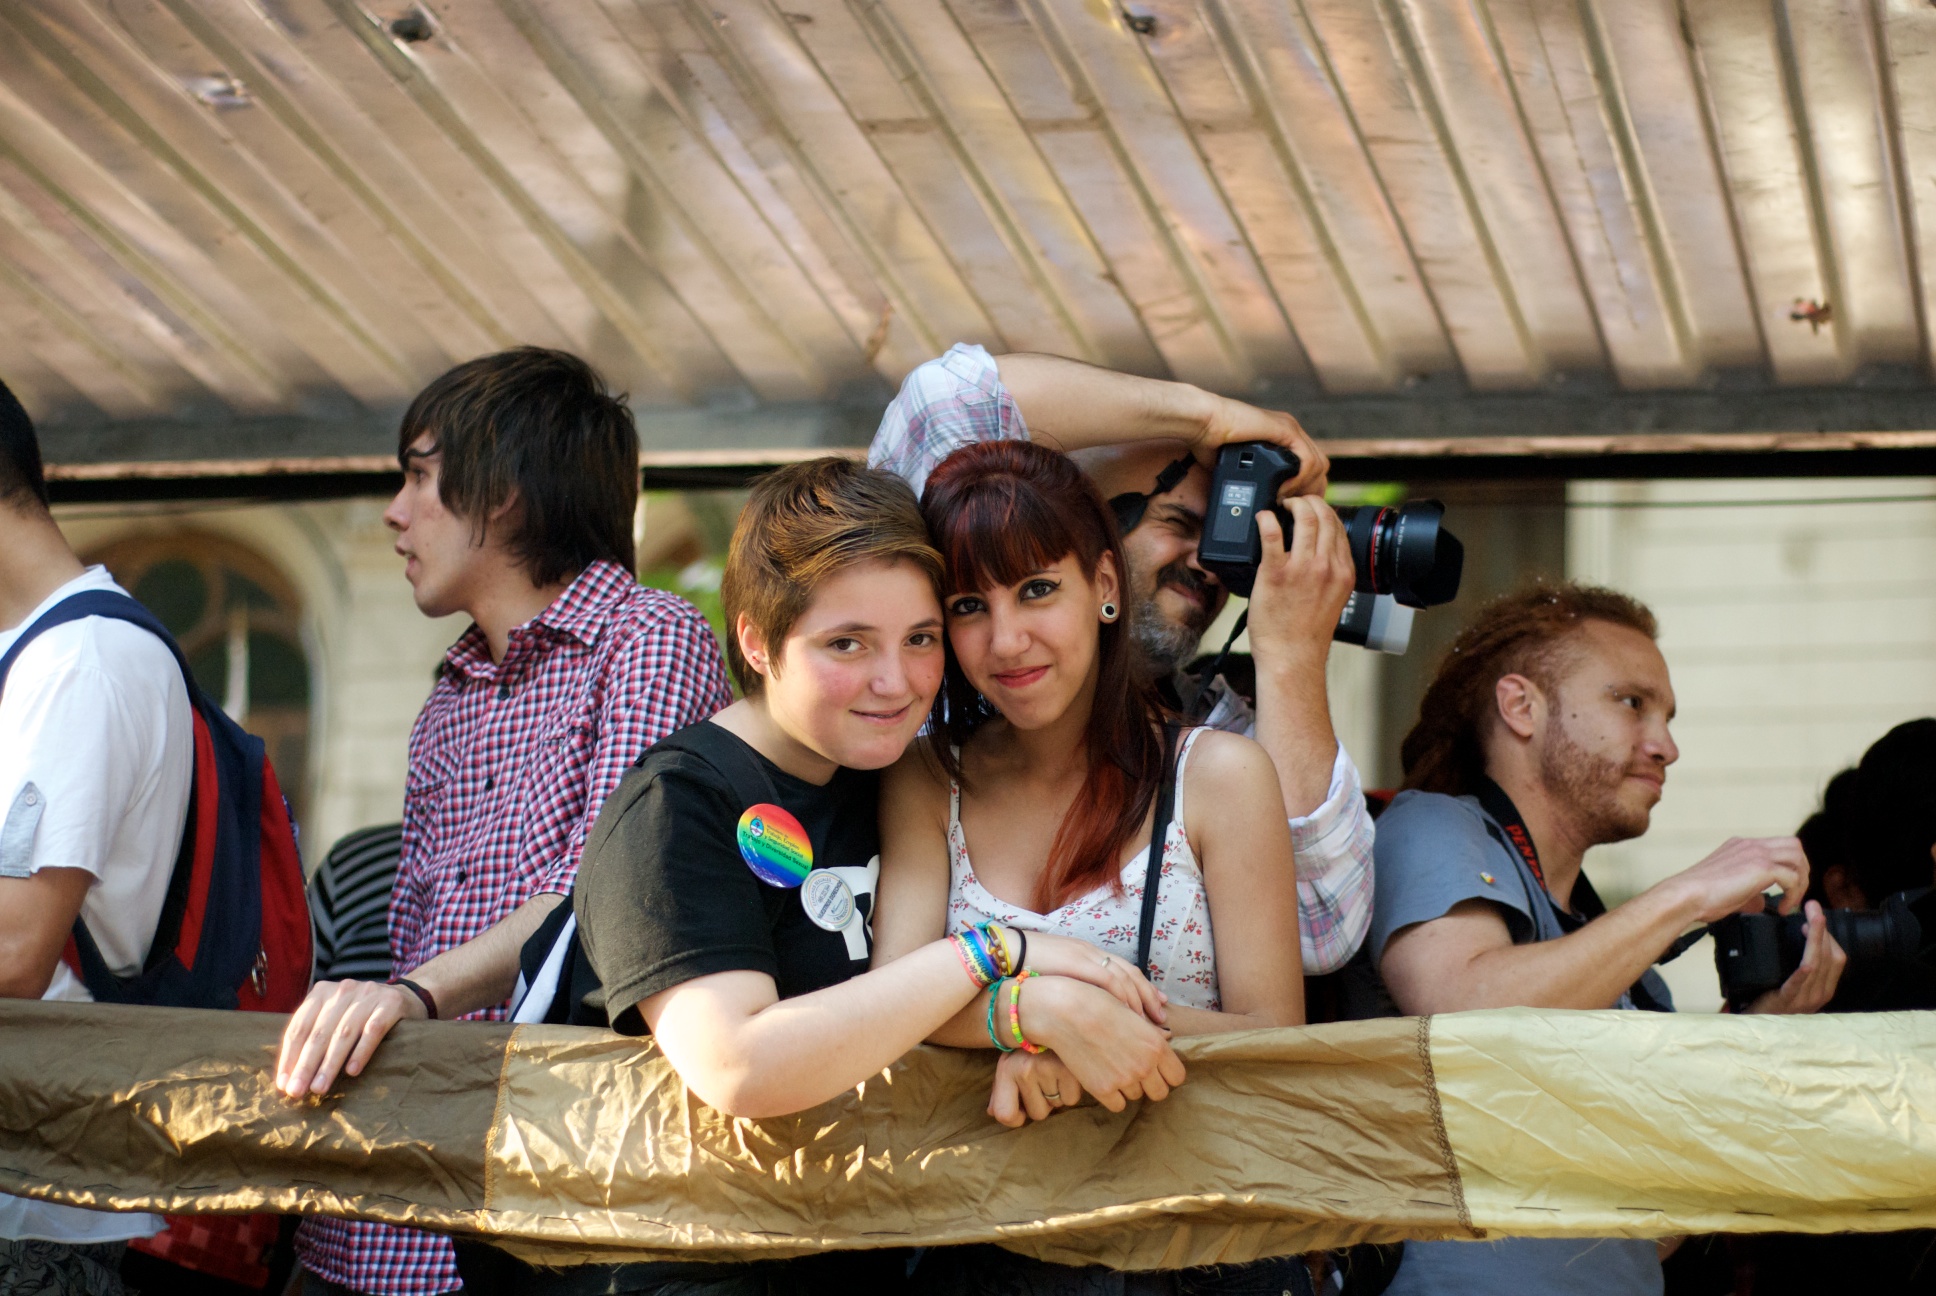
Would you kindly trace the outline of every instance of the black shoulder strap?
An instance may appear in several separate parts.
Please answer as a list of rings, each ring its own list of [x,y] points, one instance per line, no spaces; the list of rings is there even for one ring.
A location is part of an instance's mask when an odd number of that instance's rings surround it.
[[[662,739],[656,747],[686,751],[708,762],[726,777],[743,809],[756,804],[781,804],[781,798],[770,774],[752,748],[735,734],[707,720]]]
[[[1174,724],[1165,724],[1163,734],[1163,779],[1158,789],[1142,901],[1136,960],[1136,967],[1147,976],[1160,884],[1164,850],[1168,831],[1173,818],[1177,770],[1179,727]]]

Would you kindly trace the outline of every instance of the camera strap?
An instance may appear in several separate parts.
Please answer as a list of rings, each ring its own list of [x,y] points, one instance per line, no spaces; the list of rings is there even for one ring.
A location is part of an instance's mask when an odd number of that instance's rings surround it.
[[[1179,484],[1197,462],[1192,452],[1187,452],[1166,466],[1159,474],[1151,491],[1147,492],[1128,491],[1110,497],[1107,503],[1118,522],[1120,535],[1126,535],[1139,524],[1151,500],[1172,490]]]
[[[1195,691],[1186,710],[1186,718],[1195,722],[1204,719],[1212,708],[1203,706],[1211,684],[1218,677],[1229,658],[1236,640],[1242,635],[1247,625],[1248,608],[1246,607],[1239,614],[1220,651],[1197,671]]]
[[[1501,787],[1488,777],[1481,776],[1476,796],[1481,806],[1497,823],[1505,835],[1508,844],[1524,861],[1557,913],[1566,915],[1551,897],[1535,845],[1514,803]]]
[[[1482,808],[1498,825],[1506,844],[1518,854],[1531,872],[1563,933],[1570,934],[1607,912],[1607,907],[1582,870],[1572,889],[1572,910],[1562,908],[1550,892],[1538,856],[1536,845],[1509,795],[1492,780],[1482,776],[1476,794]],[[1646,986],[1644,980],[1635,982],[1627,993],[1636,1006],[1644,1010],[1663,1011],[1668,1010]],[[1669,962],[1683,953],[1707,933],[1703,927],[1678,939],[1655,963]]]

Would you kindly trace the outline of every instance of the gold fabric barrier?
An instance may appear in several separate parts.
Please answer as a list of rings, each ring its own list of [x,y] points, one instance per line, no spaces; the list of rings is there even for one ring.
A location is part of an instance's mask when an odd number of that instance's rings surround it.
[[[1936,1225],[1936,1017],[1924,1014],[1809,1019],[1669,1017],[1638,1013],[1491,1012],[1249,1033],[1182,1042],[1191,1077],[1168,1101],[1113,1115],[1091,1104],[1012,1132],[985,1117],[989,1056],[923,1048],[845,1097],[797,1117],[755,1122],[727,1119],[690,1096],[650,1044],[596,1031],[429,1023],[400,1026],[366,1074],[311,1102],[287,1102],[269,1086],[280,1017],[14,1002],[0,1004],[0,1190],[87,1206],[181,1213],[279,1209],[488,1234],[530,1260],[723,1259],[837,1248],[992,1241],[1051,1259],[1143,1268],[1230,1261],[1367,1240],[1520,1234],[1653,1236],[1689,1231],[1889,1229]]]

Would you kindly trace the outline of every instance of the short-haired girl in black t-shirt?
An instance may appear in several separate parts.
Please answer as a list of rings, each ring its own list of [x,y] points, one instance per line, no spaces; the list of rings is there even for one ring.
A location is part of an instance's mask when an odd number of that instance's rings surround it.
[[[1119,576],[1126,568],[1116,527],[1095,486],[1063,455],[1027,442],[997,441],[960,449],[936,467],[924,491],[923,512],[949,567],[944,609],[951,656],[927,743],[908,752],[883,784],[883,866],[875,964],[897,966],[945,932],[992,920],[1027,933],[1031,948],[1055,934],[1086,939],[1091,960],[1106,964],[1135,962],[1156,795],[1166,778],[1161,710],[1134,657]],[[1193,729],[1181,735],[1174,817],[1161,856],[1155,927],[1146,970],[1166,999],[1165,1023],[1178,1035],[1300,1024],[1304,1013],[1292,847],[1275,769],[1261,746],[1237,734]],[[1114,1109],[1138,1093],[1096,1088],[1093,1029],[1056,1043],[1066,1004],[1093,991],[1059,979],[1025,984],[1015,1040],[990,1039],[978,1014],[962,1011],[930,1039],[963,1047],[1051,1046],[1005,1054],[990,1109],[1007,1123],[1046,1118],[1087,1091]],[[943,1291],[1039,1285],[1052,1276],[1017,1274],[1044,1266],[992,1250],[950,1258]],[[1262,1271],[1193,1279],[1192,1289],[1305,1289],[1296,1263],[1272,1261]],[[1081,1291],[1080,1280],[1064,1273],[1054,1289]]]

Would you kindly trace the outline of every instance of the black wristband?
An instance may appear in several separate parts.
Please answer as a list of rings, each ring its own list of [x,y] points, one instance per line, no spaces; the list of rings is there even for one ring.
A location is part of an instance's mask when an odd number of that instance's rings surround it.
[[[438,1006],[432,994],[420,984],[405,978],[393,978],[388,984],[405,988],[414,994],[421,1002],[430,1020],[439,1020]]]
[[[1019,973],[1026,970],[1027,950],[1027,934],[1025,929],[1018,926],[1013,929],[1018,933],[1019,951],[1015,971]]]

